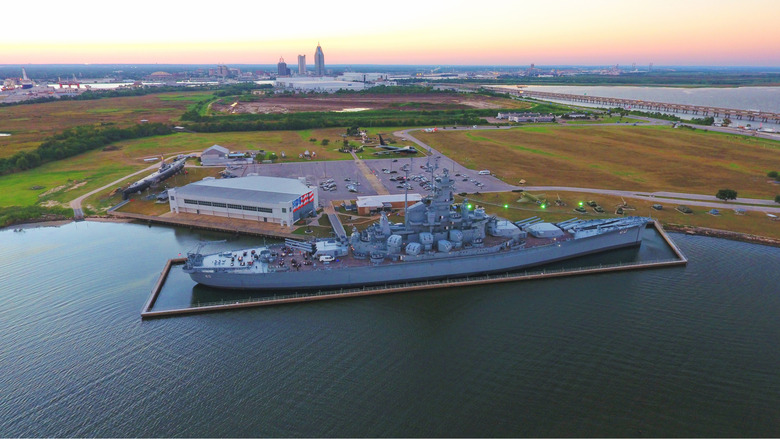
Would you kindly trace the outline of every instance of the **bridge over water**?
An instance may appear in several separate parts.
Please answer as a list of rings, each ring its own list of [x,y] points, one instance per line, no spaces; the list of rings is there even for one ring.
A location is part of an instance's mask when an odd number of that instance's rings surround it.
[[[767,112],[755,110],[745,110],[705,106],[678,104],[629,99],[604,97],[522,90],[510,93],[520,96],[544,99],[562,100],[581,103],[602,105],[613,108],[647,109],[662,112],[669,112],[706,116],[729,118],[733,120],[743,120],[780,123],[780,113]]]

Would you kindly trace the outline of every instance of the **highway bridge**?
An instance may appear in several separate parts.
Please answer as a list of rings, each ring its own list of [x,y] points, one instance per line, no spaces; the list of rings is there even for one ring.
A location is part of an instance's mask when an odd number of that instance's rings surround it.
[[[742,120],[780,123],[780,113],[767,112],[756,110],[744,110],[715,107],[666,103],[640,100],[557,93],[523,90],[509,92],[512,94],[525,97],[537,98],[545,100],[560,100],[590,104],[602,105],[611,108],[638,109],[644,109],[662,112],[670,112],[696,115],[729,118],[733,120]]]

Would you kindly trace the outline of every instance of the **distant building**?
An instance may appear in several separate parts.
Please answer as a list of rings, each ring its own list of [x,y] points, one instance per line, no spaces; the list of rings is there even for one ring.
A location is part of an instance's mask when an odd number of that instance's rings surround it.
[[[315,76],[325,76],[324,54],[321,47],[319,42],[315,52],[314,58],[315,56]]]
[[[298,74],[301,75],[305,75],[306,73],[306,56],[304,55],[298,55]]]
[[[277,78],[275,85],[277,91],[309,92],[307,91],[330,93],[340,90],[362,90],[373,86],[376,84],[369,83],[332,80],[323,77],[317,78],[303,77],[305,78],[297,77],[293,78]]]
[[[511,122],[551,122],[554,120],[555,116],[551,114],[543,115],[539,113],[533,113],[525,112],[523,113],[498,113],[496,118],[500,120],[505,119]]]
[[[290,76],[291,72],[284,60],[281,56],[279,62],[277,65],[277,76]]]

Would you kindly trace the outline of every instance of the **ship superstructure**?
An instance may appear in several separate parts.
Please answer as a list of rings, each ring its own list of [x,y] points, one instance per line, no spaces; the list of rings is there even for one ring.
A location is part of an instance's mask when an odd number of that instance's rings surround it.
[[[354,228],[348,239],[322,239],[311,242],[289,241],[282,244],[203,255],[199,250],[188,254],[184,269],[197,283],[223,288],[275,290],[296,289],[322,289],[382,284],[394,284],[431,279],[454,278],[487,273],[506,272],[597,252],[641,244],[642,231],[651,219],[643,217],[629,217],[595,220],[572,219],[558,223],[549,223],[535,217],[513,223],[487,214],[481,207],[471,208],[467,201],[454,204],[454,183],[445,169],[442,175],[436,176],[432,193],[421,201],[407,208],[403,223],[392,223],[384,212],[378,222],[361,231]]]

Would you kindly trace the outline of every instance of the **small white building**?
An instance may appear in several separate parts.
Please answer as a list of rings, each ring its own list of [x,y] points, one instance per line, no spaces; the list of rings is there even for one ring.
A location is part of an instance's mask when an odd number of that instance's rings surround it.
[[[291,226],[294,222],[315,212],[318,204],[318,188],[305,185],[305,179],[294,179],[259,176],[240,177],[240,178],[220,179],[209,178],[181,187],[168,190],[169,202],[171,212],[210,215],[277,223],[283,226]]]
[[[225,165],[229,159],[228,160],[229,149],[216,144],[215,144],[204,151],[201,155],[201,163],[205,166]]]
[[[391,194],[389,195],[363,196],[358,196],[356,202],[358,214],[362,215],[366,215],[373,211],[378,211],[387,208],[391,208],[396,209],[404,207],[405,199],[405,194]],[[421,195],[417,193],[409,193],[407,201],[409,207],[422,200]]]
[[[204,151],[201,155],[201,162],[203,166],[222,166],[246,164],[251,164],[254,160],[251,158],[246,158],[243,153],[231,153],[228,148],[215,144]]]

